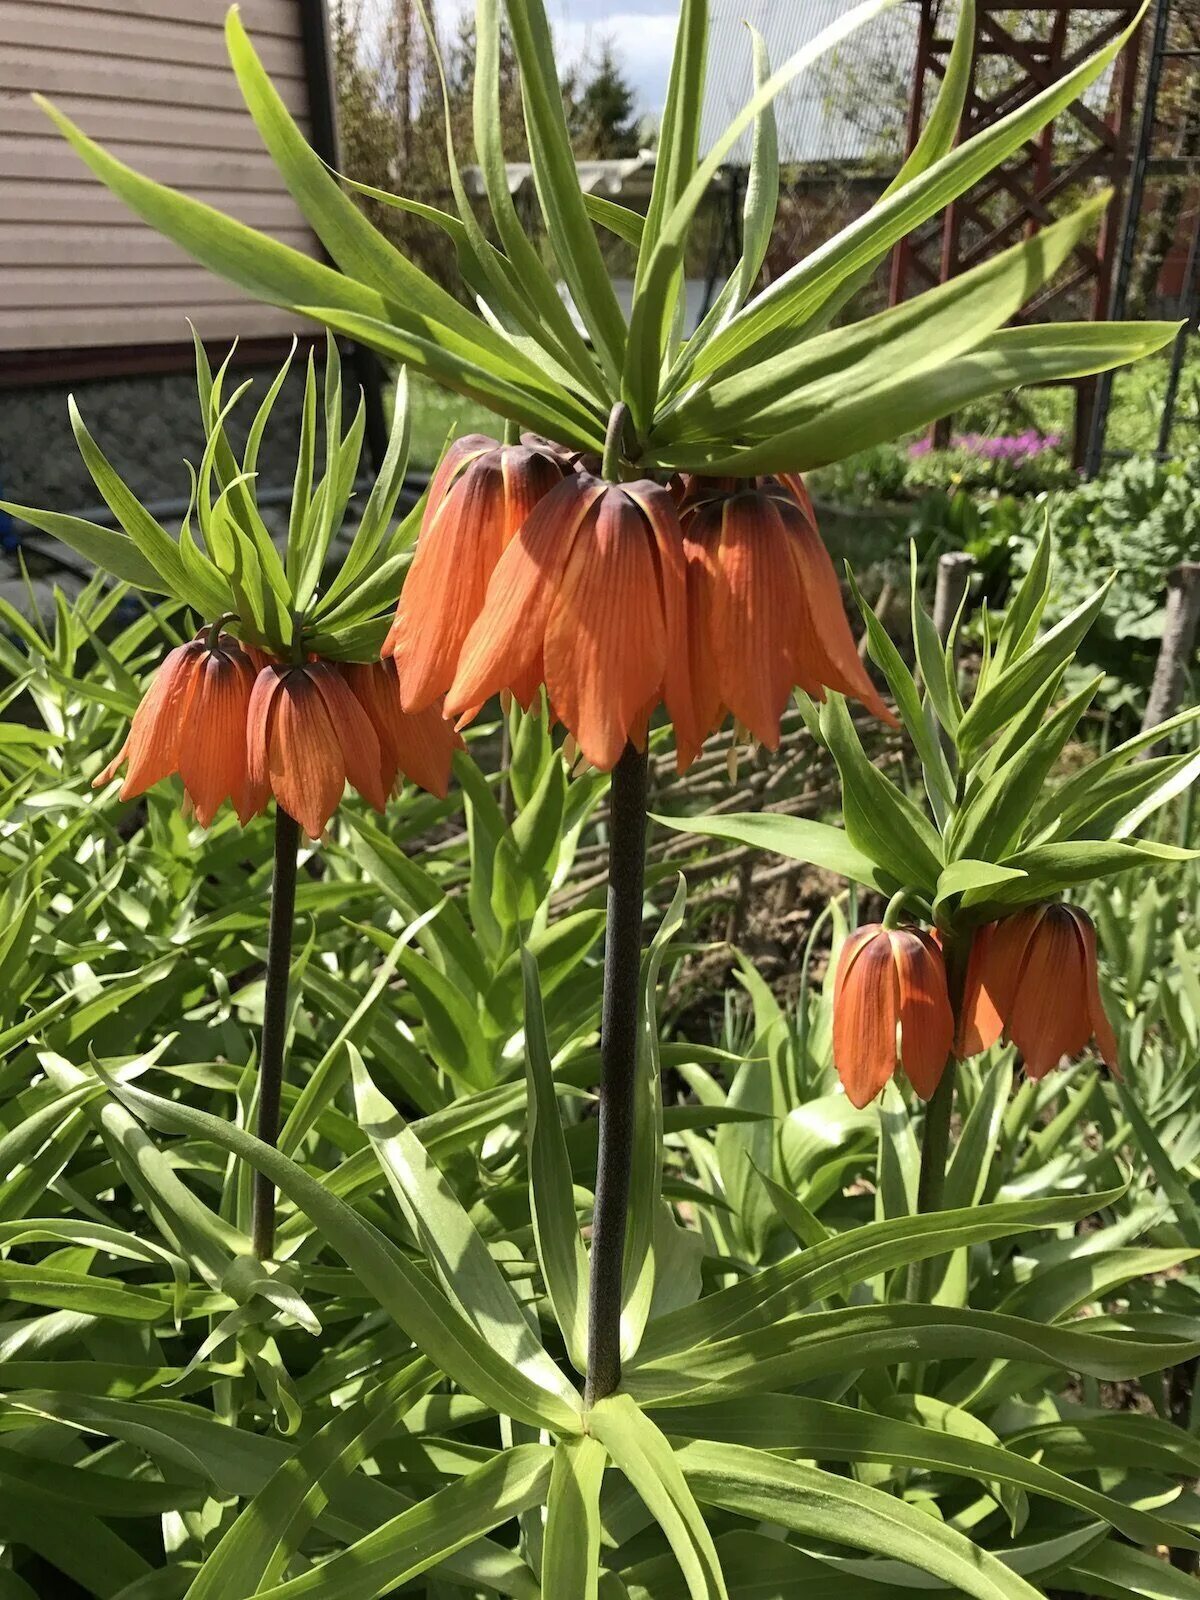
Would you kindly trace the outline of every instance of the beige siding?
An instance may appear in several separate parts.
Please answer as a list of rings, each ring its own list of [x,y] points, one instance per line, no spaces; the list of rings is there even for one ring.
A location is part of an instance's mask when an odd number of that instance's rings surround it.
[[[293,246],[315,254],[317,244],[266,154],[239,94],[224,48],[224,0],[0,0],[0,367],[4,351],[84,351],[127,345],[173,345],[189,340],[188,317],[207,339],[254,338],[289,332],[302,326],[292,314],[254,302],[197,266],[173,245],[157,236],[94,179],[29,98],[39,89],[116,156]],[[241,14],[284,100],[304,126],[307,97],[299,14],[301,0],[242,0]]]

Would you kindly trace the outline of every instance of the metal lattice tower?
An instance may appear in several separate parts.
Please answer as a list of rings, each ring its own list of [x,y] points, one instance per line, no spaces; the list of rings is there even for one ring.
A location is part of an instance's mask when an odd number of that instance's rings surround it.
[[[1129,164],[1130,132],[1137,79],[1139,30],[1109,73],[984,180],[950,205],[942,216],[902,240],[893,255],[889,297],[892,305],[957,275],[1054,220],[1079,199],[1081,187],[1111,186],[1113,194],[1096,241],[1081,242],[1065,267],[1022,312],[1020,321],[1036,321],[1048,314],[1105,318],[1109,308],[1121,196]],[[996,0],[977,0],[973,64],[960,137],[976,134],[1034,98],[1133,22],[1138,7],[1091,0],[1029,0],[1020,12]],[[919,9],[918,38],[906,143],[910,151],[919,137],[930,87],[945,75],[953,34],[951,7],[945,0],[912,0]],[[1095,389],[1095,379],[1076,380],[1075,456],[1082,461]],[[949,440],[949,418],[938,425],[939,443]]]

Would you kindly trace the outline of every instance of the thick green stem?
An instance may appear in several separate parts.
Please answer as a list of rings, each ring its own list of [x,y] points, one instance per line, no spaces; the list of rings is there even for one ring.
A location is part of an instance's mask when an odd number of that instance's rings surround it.
[[[639,1014],[648,765],[647,754],[629,744],[613,770],[610,802],[609,869],[602,1018],[597,1175],[590,1261],[588,1354],[585,1400],[589,1405],[615,1391],[621,1378],[620,1333],[624,1258],[633,1144]]]
[[[602,475],[608,482],[619,483],[621,478],[621,466],[625,428],[628,416],[628,409],[624,403],[617,403],[612,409],[607,427],[602,466]]]
[[[923,1130],[917,1201],[917,1212],[924,1214],[941,1209],[949,1154],[949,1139],[954,1097],[956,1064],[952,1056],[946,1064],[942,1077],[928,1105]]]
[[[957,1063],[953,1050],[946,1063],[942,1077],[928,1105],[922,1135],[917,1201],[917,1213],[926,1214],[942,1209],[948,1160]],[[956,1039],[959,1032],[970,943],[970,935],[948,934],[944,939],[943,950]],[[913,1263],[909,1278],[909,1299],[918,1302],[930,1299],[941,1276],[940,1257]]]
[[[263,1023],[260,1060],[256,1134],[263,1142],[275,1146],[279,1132],[286,1037],[300,829],[298,823],[277,804]],[[262,1172],[255,1172],[253,1185],[252,1236],[255,1253],[263,1261],[273,1253],[275,1225],[275,1188]]]

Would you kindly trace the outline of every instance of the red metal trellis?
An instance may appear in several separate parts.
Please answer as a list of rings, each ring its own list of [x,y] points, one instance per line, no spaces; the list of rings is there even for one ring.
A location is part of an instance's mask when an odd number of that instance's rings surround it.
[[[1110,79],[1062,112],[1037,139],[1028,141],[986,179],[948,207],[942,218],[904,238],[893,253],[890,304],[945,281],[1051,221],[1083,188],[1108,183],[1114,191],[1096,242],[1078,245],[1066,267],[1023,311],[1018,321],[1035,321],[1048,314],[1104,318],[1108,308],[1121,189],[1129,161],[1129,135],[1137,77],[1137,35],[1118,58]],[[974,135],[1026,103],[1131,24],[1138,7],[1091,0],[1029,0],[1019,12],[997,0],[976,0],[975,56],[960,136]],[[944,0],[913,0],[919,6],[918,45],[906,138],[910,151],[920,134],[928,83],[944,76],[951,44]],[[1095,380],[1076,381],[1075,457],[1082,459]],[[948,442],[949,418],[937,425],[936,442]]]

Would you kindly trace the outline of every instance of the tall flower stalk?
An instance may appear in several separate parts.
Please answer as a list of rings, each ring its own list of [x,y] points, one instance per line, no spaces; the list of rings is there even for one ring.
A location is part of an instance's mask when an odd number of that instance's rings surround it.
[[[620,1347],[624,1251],[630,1190],[639,1022],[640,968],[647,813],[648,751],[629,744],[611,773],[607,909],[602,1015],[597,1176],[590,1262],[588,1343],[585,1400],[589,1405],[615,1391],[622,1375]]]
[[[274,849],[256,1121],[257,1137],[273,1147],[278,1141],[284,1075],[300,832],[300,824],[277,804],[274,827]],[[254,1171],[252,1215],[252,1243],[259,1259],[269,1259],[274,1249],[276,1195],[274,1185],[261,1170]]]

